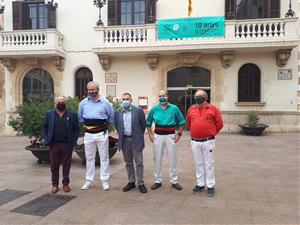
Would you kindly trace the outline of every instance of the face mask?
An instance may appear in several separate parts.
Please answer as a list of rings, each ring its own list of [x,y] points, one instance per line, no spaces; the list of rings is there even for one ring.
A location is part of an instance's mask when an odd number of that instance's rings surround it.
[[[60,111],[64,111],[66,108],[66,104],[64,103],[58,103],[56,106],[56,108]]]
[[[164,103],[168,101],[167,100],[166,97],[159,97],[159,101],[160,103]]]
[[[98,94],[98,91],[93,91],[95,92],[88,92],[88,94],[91,98],[95,98]]]
[[[125,100],[123,101],[122,102],[122,107],[126,108],[124,109],[129,109],[131,104],[130,101],[126,100]]]
[[[195,98],[196,104],[200,105],[200,104],[204,103],[206,99],[204,98],[206,97],[200,96],[195,96]]]

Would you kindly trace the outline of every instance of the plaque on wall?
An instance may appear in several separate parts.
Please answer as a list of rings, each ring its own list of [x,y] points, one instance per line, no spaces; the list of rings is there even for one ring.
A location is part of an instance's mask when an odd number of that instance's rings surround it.
[[[105,73],[105,83],[117,83],[117,73]]]
[[[278,80],[292,80],[292,70],[290,69],[279,69],[278,72]]]
[[[106,85],[106,94],[107,98],[108,96],[112,97],[116,97],[116,85]]]

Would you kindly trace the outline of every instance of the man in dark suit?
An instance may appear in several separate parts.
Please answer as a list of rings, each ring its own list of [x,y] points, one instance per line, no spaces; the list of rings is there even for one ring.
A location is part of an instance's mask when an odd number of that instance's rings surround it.
[[[50,150],[50,154],[52,179],[52,187],[51,192],[54,193],[58,192],[59,176],[59,168],[61,162],[63,165],[63,189],[66,193],[70,191],[69,182],[70,182],[69,175],[71,163],[73,148],[77,141],[80,132],[78,120],[77,113],[72,112],[68,112],[66,108],[66,98],[63,96],[59,96],[55,98],[55,109],[47,111],[44,120],[42,124],[42,134],[45,140],[45,144],[49,146]]]
[[[128,184],[123,188],[123,192],[129,191],[135,187],[136,178],[135,175],[136,173],[138,186],[141,193],[146,193],[147,189],[144,184],[143,177],[144,172],[143,161],[143,156],[142,152],[145,146],[144,139],[144,132],[146,127],[146,123],[145,116],[143,110],[131,104],[132,98],[130,93],[124,93],[122,96],[122,106],[119,110],[115,111],[115,126],[117,130],[119,137],[119,147],[122,151],[124,160],[126,164],[126,169],[128,177]],[[134,162],[135,164],[135,170],[134,167]]]

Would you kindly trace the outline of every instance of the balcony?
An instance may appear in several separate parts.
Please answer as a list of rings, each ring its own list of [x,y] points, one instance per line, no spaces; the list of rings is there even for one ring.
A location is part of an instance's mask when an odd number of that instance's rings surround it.
[[[225,35],[222,37],[196,38],[165,39],[161,40],[157,40],[157,28],[155,24],[119,26],[103,27],[96,27],[95,30],[96,37],[93,49],[96,54],[101,55],[139,54],[159,52],[161,54],[167,54],[185,51],[200,51],[204,53],[216,53],[222,50],[248,51],[255,48],[276,50],[284,48],[292,48],[298,45],[299,37],[298,38],[297,18],[274,18],[270,19],[236,20],[229,20],[225,21]]]
[[[63,48],[62,43],[64,36],[59,32],[55,29],[46,29],[42,30],[40,29],[38,30],[24,30],[6,31],[0,32],[0,58],[14,58],[35,57],[39,57],[43,58],[50,57],[57,57],[57,56],[65,58],[66,53]]]

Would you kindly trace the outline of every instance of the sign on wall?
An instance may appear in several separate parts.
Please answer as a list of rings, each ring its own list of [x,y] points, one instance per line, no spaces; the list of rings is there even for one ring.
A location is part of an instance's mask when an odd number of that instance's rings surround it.
[[[182,38],[205,37],[209,37],[224,36],[224,17],[218,16],[211,17],[192,17],[184,18],[168,19],[158,20],[157,24],[158,30],[158,39]]]
[[[278,72],[278,80],[292,80],[292,70],[290,69],[279,69]]]

